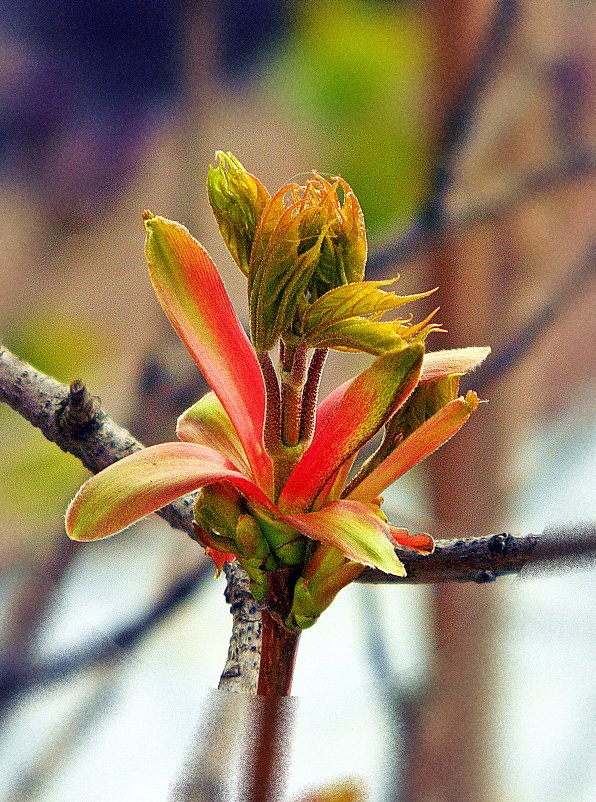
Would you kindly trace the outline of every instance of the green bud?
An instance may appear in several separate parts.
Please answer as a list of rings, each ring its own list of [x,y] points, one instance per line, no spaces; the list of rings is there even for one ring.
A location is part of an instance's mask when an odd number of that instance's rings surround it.
[[[251,515],[242,515],[238,520],[236,532],[237,556],[241,564],[247,573],[251,582],[251,592],[256,601],[260,602],[264,599],[268,588],[267,572],[277,569],[277,563],[274,557],[257,521]]]
[[[270,199],[263,210],[254,238],[249,271],[249,300],[251,337],[256,350],[265,351],[271,348],[278,337],[299,332],[302,318],[311,303],[335,287],[362,280],[366,258],[366,236],[362,212],[353,191],[341,177],[328,180],[313,172],[313,177],[303,186],[293,183],[286,184]]]
[[[253,510],[253,514],[278,564],[276,567],[294,567],[300,565],[304,562],[307,539],[289,525],[276,520],[261,509],[257,511]]]
[[[217,151],[216,156],[219,162],[216,166],[210,166],[207,182],[208,198],[223,238],[232,256],[244,274],[248,275],[250,255],[256,228],[263,210],[269,198],[269,193],[257,178],[245,170],[241,163],[231,154]]]
[[[201,488],[197,496],[194,507],[194,520],[201,529],[217,533],[220,537],[225,538],[233,542],[235,538],[238,521],[240,516],[244,515],[246,511],[243,505],[241,494],[229,482],[219,482]]]
[[[416,429],[424,423],[437,412],[458,396],[460,376],[455,374],[428,381],[420,382],[410,397],[388,423],[386,428],[387,436],[394,440],[398,437],[405,439]]]
[[[339,591],[359,576],[364,566],[346,558],[339,550],[331,546],[317,544],[295,586],[291,610],[285,622],[286,628],[296,631],[312,626],[321,614],[331,603]]]

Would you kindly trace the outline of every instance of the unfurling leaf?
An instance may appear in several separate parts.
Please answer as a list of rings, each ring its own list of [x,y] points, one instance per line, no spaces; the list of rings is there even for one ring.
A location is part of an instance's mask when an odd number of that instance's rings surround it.
[[[344,180],[338,177],[330,181],[313,172],[313,177],[303,186],[293,183],[286,184],[269,200],[262,213],[252,247],[249,274],[249,298],[251,338],[257,351],[269,350],[279,336],[290,332],[295,325],[300,328],[300,318],[311,303],[335,287],[362,279],[366,257],[366,239],[362,213],[353,192]]]
[[[416,334],[422,340],[433,330],[441,329],[438,325],[429,323],[432,315],[419,324],[411,326],[409,320],[381,321],[381,317],[388,311],[399,308],[407,303],[427,297],[435,290],[408,296],[400,296],[380,288],[392,284],[398,279],[391,279],[386,281],[356,282],[335,288],[316,300],[306,311],[301,322],[300,339],[311,347],[341,350],[362,351],[376,355],[404,346],[405,342]]]

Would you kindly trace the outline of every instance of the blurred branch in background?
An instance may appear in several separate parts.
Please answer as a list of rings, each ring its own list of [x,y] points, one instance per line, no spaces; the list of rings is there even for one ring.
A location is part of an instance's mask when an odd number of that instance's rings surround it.
[[[197,568],[174,582],[150,609],[138,619],[112,635],[85,647],[77,651],[39,665],[32,664],[0,665],[0,709],[14,702],[20,694],[53,682],[61,681],[75,673],[103,663],[114,661],[138,646],[139,642],[173,611],[205,585],[207,579],[212,578],[212,565],[206,561]]]
[[[435,146],[435,157],[427,196],[414,223],[404,236],[379,248],[369,261],[369,270],[373,273],[379,273],[391,266],[411,259],[429,247],[446,226],[446,195],[453,181],[453,170],[458,151],[464,141],[475,116],[480,98],[496,71],[518,16],[518,0],[498,0],[486,33],[466,80],[457,92],[441,128],[442,132]],[[452,76],[446,80],[454,80]]]
[[[399,555],[407,570],[407,577],[390,576],[374,569],[366,569],[357,581],[366,584],[422,584],[452,582],[471,582],[481,584],[493,581],[498,577],[513,574],[527,577],[546,571],[570,570],[588,566],[596,559],[596,523],[546,529],[541,535],[523,535],[499,534],[467,539],[437,541],[435,553],[428,557],[400,550]],[[212,575],[212,565],[204,563],[178,580],[138,619],[110,636],[56,659],[35,665],[0,665],[0,708],[13,703],[23,694],[48,684],[62,681],[76,673],[124,656],[135,647],[177,608],[201,589]],[[252,651],[249,656],[258,669],[258,656]],[[256,633],[249,646],[258,645]]]
[[[384,243],[372,251],[367,262],[371,274],[380,275],[394,266],[412,261],[417,257],[428,253],[444,237],[464,233],[478,224],[495,221],[530,200],[596,174],[596,154],[582,152],[556,163],[527,174],[502,190],[500,194],[480,202],[472,202],[455,213],[445,210],[439,215],[430,216],[423,214],[406,233],[395,240]],[[434,205],[432,197],[429,204]]]

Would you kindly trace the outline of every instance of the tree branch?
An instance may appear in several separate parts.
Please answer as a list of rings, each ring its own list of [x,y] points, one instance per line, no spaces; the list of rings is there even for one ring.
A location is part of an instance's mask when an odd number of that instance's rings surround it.
[[[507,533],[469,539],[439,540],[433,555],[426,556],[404,551],[398,552],[409,574],[403,579],[371,569],[366,569],[357,581],[368,584],[392,583],[423,584],[458,581],[483,584],[512,573],[527,578],[542,573],[588,567],[596,561],[596,523],[545,530],[541,535],[515,536]],[[63,680],[80,671],[125,655],[199,588],[210,574],[210,568],[205,564],[176,581],[153,606],[136,621],[110,636],[69,654],[36,666],[4,665],[0,670],[0,706],[11,703],[22,694],[43,685]],[[255,694],[260,652],[260,611],[248,591],[248,586],[236,562],[225,569],[229,581],[226,597],[231,606],[234,623],[228,658],[219,686],[222,690]],[[234,573],[241,574],[230,581]]]
[[[136,620],[109,636],[59,657],[37,665],[29,663],[0,663],[0,709],[9,704],[23,693],[49,683],[60,681],[80,671],[117,659],[137,646],[145,636],[149,633],[174,610],[187,599],[212,576],[211,566],[206,562],[199,567],[176,580],[165,592],[154,605]]]
[[[407,577],[399,578],[367,568],[357,582],[373,583],[489,582],[502,575],[514,573],[528,575],[543,569],[560,569],[581,567],[596,558],[596,524],[545,531],[542,536],[501,534],[467,539],[438,541],[434,555],[424,556],[400,550],[398,554],[406,566]],[[0,398],[41,430],[46,437],[77,457],[92,471],[96,472],[143,446],[127,432],[111,420],[79,381],[68,387],[46,376],[0,346]],[[58,680],[136,647],[137,643],[196,589],[210,573],[210,565],[204,564],[175,583],[154,606],[137,621],[110,637],[82,650],[38,666],[5,666],[0,673],[0,697],[5,703],[31,688]],[[234,563],[227,571],[228,580],[227,599],[231,605],[234,623],[228,659],[220,684],[220,688],[252,693],[256,684],[260,646],[260,609],[251,599],[241,567]],[[159,514],[173,526],[192,535],[192,494],[160,510]]]
[[[596,171],[596,157],[594,153],[583,152],[578,154],[573,154],[558,162],[533,171],[507,187],[499,194],[484,201],[475,201],[452,213],[444,212],[430,226],[427,212],[422,212],[408,231],[401,236],[378,245],[372,249],[367,262],[367,271],[374,276],[380,276],[395,266],[409,262],[431,250],[442,238],[455,234],[462,234],[480,224],[502,218],[515,208],[540,194],[553,191],[577,180],[593,176]]]
[[[477,371],[464,379],[461,384],[462,393],[470,386],[480,393],[490,384],[500,379],[526,355],[538,339],[555,319],[560,316],[566,305],[575,300],[590,281],[596,277],[596,245],[592,245],[583,259],[563,280],[547,302],[534,313],[500,348],[490,355]]]

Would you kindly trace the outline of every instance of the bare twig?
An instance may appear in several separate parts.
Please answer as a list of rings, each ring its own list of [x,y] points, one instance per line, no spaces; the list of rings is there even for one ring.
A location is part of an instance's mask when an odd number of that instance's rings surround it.
[[[408,575],[404,578],[392,576],[367,568],[356,582],[369,583],[423,584],[449,582],[472,582],[483,584],[510,573],[528,577],[547,571],[573,569],[591,564],[596,558],[596,523],[547,530],[539,536],[500,534],[468,539],[438,541],[433,555],[426,556],[404,551],[397,552],[405,565]],[[65,679],[75,673],[126,654],[204,583],[211,570],[202,565],[176,582],[149,611],[139,619],[113,635],[83,649],[33,667],[5,666],[0,676],[0,701],[6,704],[33,688]],[[220,689],[253,694],[256,688],[260,650],[260,610],[250,596],[245,579],[241,576],[227,586],[226,596],[232,607],[235,622],[228,660],[220,684]],[[235,564],[228,567],[228,578],[240,568]]]
[[[49,661],[35,665],[28,661],[24,664],[0,664],[0,708],[11,703],[23,693],[45,684],[60,681],[78,672],[103,663],[107,663],[117,659],[136,647],[144,637],[154,630],[156,626],[185,601],[213,575],[210,564],[206,562],[173,583],[151,608],[138,619],[112,635],[94,642],[87,646]]]
[[[368,261],[368,270],[377,276],[389,267],[412,259],[432,246],[436,238],[445,232],[447,224],[445,201],[447,193],[452,183],[454,167],[459,150],[467,135],[475,115],[480,98],[498,67],[518,15],[518,0],[497,0],[492,18],[469,75],[457,96],[443,128],[426,200],[410,230],[403,236],[376,249]]]
[[[132,452],[142,445],[95,406],[94,420],[75,434],[68,430],[64,434],[60,428],[65,409],[68,405],[69,388],[46,376],[20,360],[5,349],[0,348],[0,400],[4,400],[40,429],[50,439],[79,458],[92,470],[96,471]],[[381,572],[367,569],[359,581],[372,582],[394,582],[485,581],[495,577],[481,576],[481,572],[493,572],[495,576],[521,570],[530,559],[536,540],[535,536],[492,535],[485,537],[453,541],[440,541],[434,554],[428,557],[398,552],[408,571],[408,578],[389,577]],[[174,527],[193,535],[192,520],[192,496],[183,506],[177,501],[158,512]],[[580,556],[596,551],[596,540],[575,538],[573,547]],[[541,551],[541,560],[547,559],[556,562],[564,552]],[[563,528],[557,531],[563,543],[576,530]],[[594,532],[588,526],[586,533],[590,536]],[[107,441],[101,441],[102,431]]]
[[[421,218],[424,227],[433,230],[439,225],[445,211],[444,204],[446,194],[453,181],[453,172],[460,148],[466,139],[483,93],[497,70],[518,17],[519,7],[518,0],[497,0],[485,37],[472,64],[472,68],[454,102],[444,126],[429,191],[429,200]]]
[[[407,577],[390,576],[374,569],[366,569],[356,581],[370,583],[390,583],[411,584],[449,582],[473,582],[481,584],[493,581],[498,577],[509,574],[521,574],[527,577],[544,569],[557,570],[581,567],[592,562],[596,557],[596,523],[546,529],[541,535],[514,535],[505,533],[473,538],[437,541],[435,552],[429,556],[397,551],[406,568]]]
[[[484,201],[475,201],[453,213],[445,212],[433,220],[433,224],[429,225],[427,212],[422,213],[412,226],[404,235],[375,247],[368,258],[367,269],[370,274],[380,276],[391,267],[408,262],[430,251],[441,238],[454,234],[462,234],[480,224],[502,218],[529,200],[572,183],[580,179],[593,176],[596,171],[596,156],[592,153],[585,152],[578,154],[572,154],[567,158],[534,171],[514,182],[499,194]]]
[[[468,385],[473,386],[476,391],[481,392],[491,383],[501,378],[513,367],[518,364],[549,326],[562,312],[566,305],[575,301],[588,282],[596,277],[596,245],[592,245],[586,256],[574,270],[570,272],[553,294],[551,298],[496,351],[485,362],[476,372],[462,382],[462,392]]]
[[[503,534],[469,539],[438,541],[435,553],[428,557],[400,550],[399,555],[407,568],[406,578],[394,577],[372,569],[365,570],[358,581],[366,583],[428,583],[454,581],[487,582],[505,574],[535,571],[542,566],[561,568],[577,565],[596,556],[596,526],[588,525],[583,528],[571,527],[545,533],[545,537]],[[73,391],[24,363],[5,349],[0,348],[0,398],[40,429],[45,436],[82,460],[90,470],[97,471],[143,446],[116,424],[76,385]],[[5,703],[26,690],[44,683],[56,681],[132,648],[201,584],[211,571],[205,564],[176,582],[142,618],[108,639],[83,650],[36,667],[5,666],[0,678],[0,697]],[[256,681],[260,641],[260,611],[247,594],[242,569],[234,565],[228,572],[228,596],[234,616],[233,634],[228,661],[221,683],[222,688],[251,692]],[[192,496],[161,509],[160,514],[174,527],[192,535]]]

